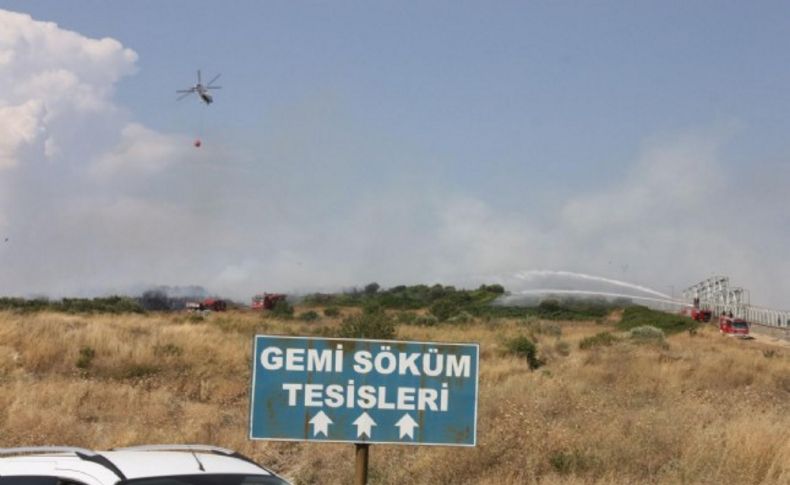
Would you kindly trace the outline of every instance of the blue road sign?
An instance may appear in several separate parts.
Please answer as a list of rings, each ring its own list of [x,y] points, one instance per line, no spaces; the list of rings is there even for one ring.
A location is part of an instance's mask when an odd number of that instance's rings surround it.
[[[273,336],[257,335],[254,341],[254,361],[251,396],[250,437],[256,439],[396,444],[474,446],[476,442],[479,348],[478,344],[465,344]]]

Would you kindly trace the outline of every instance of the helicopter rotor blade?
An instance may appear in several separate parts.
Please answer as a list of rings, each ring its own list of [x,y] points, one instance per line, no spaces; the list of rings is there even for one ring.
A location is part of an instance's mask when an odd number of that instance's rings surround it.
[[[177,101],[181,101],[179,100],[183,99],[191,94],[192,94],[193,91],[187,91],[176,99]]]
[[[180,93],[191,93],[195,91],[195,88],[189,88],[187,89],[178,90],[175,92]]]
[[[208,86],[212,85],[221,75],[221,73],[218,73],[213,79],[207,83]]]
[[[202,83],[201,78],[201,72],[199,69],[197,72],[198,84],[200,84]]]
[[[208,90],[217,89],[222,89],[222,87],[220,86],[206,86],[205,90],[206,89]]]

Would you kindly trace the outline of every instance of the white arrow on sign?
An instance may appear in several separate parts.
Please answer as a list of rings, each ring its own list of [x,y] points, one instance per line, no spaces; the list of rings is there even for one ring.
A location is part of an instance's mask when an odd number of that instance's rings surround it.
[[[323,433],[325,437],[328,437],[328,428],[329,424],[333,424],[333,421],[322,411],[320,411],[308,422],[314,426],[314,436],[316,436],[320,433]]]
[[[419,426],[417,422],[407,413],[395,424],[399,429],[399,438],[402,439],[406,435],[413,439],[414,437],[414,428]]]
[[[375,421],[364,411],[352,424],[357,426],[357,437],[361,437],[364,433],[369,439],[371,436],[372,429],[371,427],[376,425]]]

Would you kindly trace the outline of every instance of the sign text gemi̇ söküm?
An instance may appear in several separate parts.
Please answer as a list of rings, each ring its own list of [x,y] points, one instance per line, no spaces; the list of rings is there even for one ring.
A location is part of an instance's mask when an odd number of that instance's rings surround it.
[[[273,336],[257,335],[254,342],[254,362],[251,399],[251,439],[263,439],[475,446],[476,428],[479,350],[478,344],[464,344]]]

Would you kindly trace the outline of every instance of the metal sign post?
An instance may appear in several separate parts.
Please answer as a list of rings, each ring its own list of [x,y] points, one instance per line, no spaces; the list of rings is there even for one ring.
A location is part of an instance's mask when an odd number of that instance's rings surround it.
[[[254,338],[254,356],[250,409],[250,439],[356,443],[356,483],[366,483],[369,444],[389,444],[475,446],[478,386],[479,346],[475,344],[297,337],[259,335]]]
[[[367,485],[369,450],[370,445],[363,443],[357,443],[355,446],[355,485]]]

